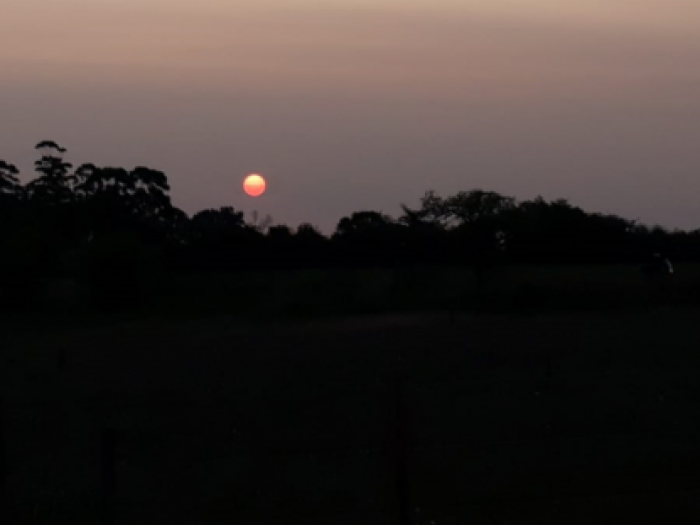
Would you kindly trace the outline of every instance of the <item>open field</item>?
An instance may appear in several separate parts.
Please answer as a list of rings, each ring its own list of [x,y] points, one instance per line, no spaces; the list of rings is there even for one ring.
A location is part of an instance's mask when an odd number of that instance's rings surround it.
[[[4,283],[0,281],[0,313],[45,314],[43,323],[62,323],[61,314],[88,316],[95,312],[132,316],[197,317],[228,314],[253,318],[262,316],[282,319],[397,312],[417,312],[455,310],[499,313],[574,312],[611,310],[636,310],[663,306],[700,307],[700,264],[680,264],[672,277],[656,279],[643,275],[638,265],[577,266],[507,265],[490,268],[478,284],[470,266],[422,266],[387,268],[352,268],[273,270],[246,270],[206,273],[144,271],[106,274],[97,280],[88,276],[72,279],[66,276],[23,282],[7,274]]]
[[[487,272],[480,288],[470,267],[423,267],[242,272],[227,274],[189,274],[163,278],[160,284],[162,291],[151,305],[156,311],[191,313],[229,313],[278,316],[344,314],[455,309],[497,312],[570,311],[641,308],[663,304],[700,306],[700,265],[678,265],[674,276],[663,282],[647,279],[634,265],[580,266],[499,266]]]
[[[187,321],[132,321],[100,326],[68,326],[49,334],[6,331],[2,347],[2,390],[6,468],[5,507],[8,523],[79,524],[107,523],[144,524],[304,523],[373,524],[397,523],[397,458],[405,459],[406,493],[412,524],[695,523],[700,511],[700,313],[677,308],[638,312],[524,316],[408,314],[281,322],[224,317]]]

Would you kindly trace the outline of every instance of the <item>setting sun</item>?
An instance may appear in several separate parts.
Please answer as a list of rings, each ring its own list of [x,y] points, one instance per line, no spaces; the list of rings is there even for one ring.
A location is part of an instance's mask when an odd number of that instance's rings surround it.
[[[252,174],[247,176],[243,183],[243,187],[246,193],[250,196],[254,197],[258,197],[262,195],[266,190],[267,185],[265,179],[260,175],[256,174]]]

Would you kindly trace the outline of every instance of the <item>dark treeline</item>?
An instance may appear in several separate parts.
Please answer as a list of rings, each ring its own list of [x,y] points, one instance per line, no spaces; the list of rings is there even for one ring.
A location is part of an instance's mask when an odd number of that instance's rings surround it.
[[[586,212],[564,200],[547,201],[541,198],[521,202],[491,191],[471,190],[444,197],[428,191],[416,209],[405,206],[397,219],[375,211],[361,211],[341,219],[330,238],[308,223],[295,228],[271,224],[269,220],[246,222],[244,214],[231,207],[201,211],[190,217],[172,204],[166,174],[143,166],[131,170],[85,164],[75,167],[65,160],[66,150],[51,140],[37,144],[36,178],[23,185],[15,166],[0,159],[0,251],[2,255],[0,291],[14,296],[13,307],[49,282],[72,280],[87,284],[94,290],[149,282],[144,276],[165,272],[219,272],[244,269],[336,267],[341,266],[468,265],[479,274],[497,264],[642,264],[656,251],[678,261],[700,261],[700,232],[671,231],[658,227],[651,228],[617,216]]]

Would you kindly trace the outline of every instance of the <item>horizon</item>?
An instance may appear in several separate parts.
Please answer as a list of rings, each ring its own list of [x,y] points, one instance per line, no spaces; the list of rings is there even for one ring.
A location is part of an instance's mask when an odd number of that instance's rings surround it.
[[[24,182],[33,178],[34,143],[49,138],[68,148],[67,161],[129,167],[143,165],[164,171],[171,181],[173,203],[187,212],[230,205],[249,214],[254,210],[285,224],[313,223],[328,233],[343,215],[370,208],[396,217],[401,203],[415,205],[424,192],[432,189],[443,195],[480,187],[523,200],[564,198],[590,212],[610,213],[652,225],[693,230],[700,227],[695,195],[700,194],[700,154],[694,133],[700,123],[700,74],[693,65],[700,49],[700,36],[693,28],[700,6],[685,0],[671,0],[662,7],[650,1],[576,1],[565,6],[553,1],[478,0],[319,2],[314,0],[225,2],[220,0],[143,0],[136,2],[65,0],[59,4],[38,0],[9,0],[0,56],[6,79],[0,87],[0,111],[6,124],[0,131],[0,158],[21,167]],[[268,193],[257,201],[244,196],[241,184],[246,174],[260,171],[269,183]]]

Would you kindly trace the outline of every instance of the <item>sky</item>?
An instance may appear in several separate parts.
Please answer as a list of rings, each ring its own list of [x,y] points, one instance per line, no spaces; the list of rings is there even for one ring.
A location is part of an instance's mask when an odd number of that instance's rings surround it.
[[[189,213],[226,205],[292,225],[308,221],[329,233],[343,214],[372,209],[398,216],[401,202],[414,206],[427,189],[444,195],[480,187],[520,198],[565,198],[589,210],[612,213],[673,228],[700,229],[700,2],[694,0],[301,0],[0,0],[2,23],[0,41],[0,158],[17,164],[29,181],[36,142],[53,139],[68,149],[67,161],[132,168],[142,164],[168,173],[174,203]],[[250,171],[265,174],[269,185],[267,194],[257,200],[245,196],[240,183]]]

